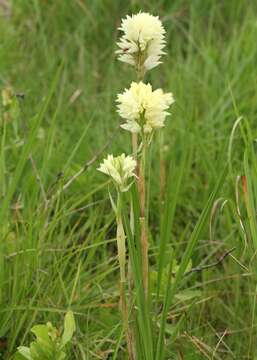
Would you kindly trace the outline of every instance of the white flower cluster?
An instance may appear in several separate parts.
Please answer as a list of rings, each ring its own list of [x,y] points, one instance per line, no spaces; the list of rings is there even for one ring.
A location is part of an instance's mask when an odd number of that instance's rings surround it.
[[[164,54],[163,49],[165,46],[165,30],[158,16],[153,16],[147,13],[140,12],[140,13],[127,17],[122,20],[120,29],[123,33],[120,40],[117,44],[120,48],[116,52],[119,60],[133,65],[142,77],[146,71],[155,67],[161,63],[160,58]],[[168,109],[174,101],[172,93],[164,93],[162,89],[153,90],[150,84],[132,82],[129,89],[125,89],[125,91],[117,96],[117,106],[119,115],[127,121],[121,127],[133,133],[139,133],[144,141],[144,134],[151,134],[155,129],[162,128],[165,124],[166,115],[169,115]],[[133,157],[123,154],[116,157],[109,155],[100,166],[98,170],[110,176],[114,180],[120,191],[127,191],[131,185],[128,182],[129,178],[136,176],[134,172],[136,170],[137,162]]]
[[[126,156],[124,153],[119,156],[115,157],[112,155],[108,155],[107,157],[100,166],[98,170],[110,176],[114,181],[118,187],[120,191],[124,192],[127,191],[130,185],[128,183],[128,179],[135,176],[134,172],[136,168],[136,162],[132,156]]]
[[[121,125],[121,127],[133,133],[140,133],[138,132],[150,133],[155,129],[163,127],[167,115],[169,115],[168,108],[174,101],[173,95],[170,93],[164,93],[162,89],[152,90],[152,86],[148,84],[132,82],[130,88],[125,90],[122,94],[119,94],[117,98],[118,106],[118,112],[121,117],[127,121],[125,124]]]
[[[143,67],[144,71],[149,70],[159,65],[161,56],[164,54],[163,49],[165,46],[165,30],[158,16],[153,16],[147,13],[141,12],[135,15],[129,16],[122,20],[121,26],[119,29],[124,33],[120,40],[117,44],[120,50],[117,50],[119,60],[130,64],[139,68]]]

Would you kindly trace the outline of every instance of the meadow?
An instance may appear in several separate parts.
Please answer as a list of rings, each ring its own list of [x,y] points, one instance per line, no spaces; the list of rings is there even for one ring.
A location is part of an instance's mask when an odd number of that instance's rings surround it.
[[[116,96],[136,78],[133,69],[117,60],[116,52],[121,18],[141,10],[159,16],[166,31],[167,43],[161,65],[146,74],[145,81],[172,93],[175,99],[164,129],[157,132],[149,154],[147,213],[148,218],[149,256],[151,304],[144,315],[149,322],[142,321],[142,343],[137,344],[144,349],[137,360],[257,359],[257,282],[257,166],[256,151],[257,125],[257,1],[181,0],[71,0],[16,0],[11,3],[0,0],[0,90],[13,89],[12,108],[0,107],[1,146],[0,159],[0,358],[11,360],[18,346],[28,345],[34,337],[30,330],[35,325],[50,322],[62,331],[65,314],[72,309],[77,327],[67,350],[67,359],[76,360],[103,359],[127,359],[126,342],[119,310],[119,269],[116,246],[116,225],[109,194],[113,192],[110,180],[97,170],[101,161],[110,153],[131,153],[131,136],[119,127],[121,121],[116,108]],[[127,232],[129,207],[129,199],[123,211]],[[132,187],[133,201],[137,198],[136,189]],[[159,275],[160,263],[162,270],[162,282]]]

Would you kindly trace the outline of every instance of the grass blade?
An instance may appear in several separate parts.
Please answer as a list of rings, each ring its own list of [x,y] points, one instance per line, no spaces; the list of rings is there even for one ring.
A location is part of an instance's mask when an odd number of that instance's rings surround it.
[[[189,240],[183,257],[180,264],[178,272],[176,274],[174,282],[172,286],[168,283],[167,287],[163,310],[162,314],[160,331],[158,339],[157,349],[156,356],[156,360],[160,360],[164,359],[164,338],[166,322],[167,314],[170,306],[176,293],[176,291],[181,281],[194,249],[200,237],[202,231],[207,222],[209,213],[214,201],[217,196],[220,189],[226,177],[227,170],[226,167],[221,175],[217,184],[215,188],[211,194],[203,211],[199,219]],[[170,275],[172,270],[172,264],[171,262],[170,271]]]

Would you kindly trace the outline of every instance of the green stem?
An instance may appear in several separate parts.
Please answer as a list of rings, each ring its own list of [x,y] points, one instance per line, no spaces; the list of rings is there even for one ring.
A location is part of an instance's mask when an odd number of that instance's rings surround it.
[[[129,260],[128,272],[129,292],[129,303],[132,313],[132,319],[134,320],[136,316],[136,315],[133,303],[133,286],[134,288],[133,280],[133,276],[132,272],[131,261]],[[139,55],[138,61],[138,65],[136,68],[136,81],[139,82],[144,80],[144,71],[143,67],[141,63],[141,58]],[[137,133],[132,133],[131,141],[132,143],[132,153],[134,157],[137,161],[138,143],[138,137]],[[135,330],[132,325],[130,328],[132,347],[133,353],[133,357],[136,358],[135,351],[136,345],[135,334]],[[130,225],[132,234],[134,234],[134,213],[132,204],[131,202],[130,215]],[[137,164],[137,175],[139,172],[139,161]]]
[[[138,63],[136,67],[136,80],[139,84],[139,82],[144,80],[144,76],[145,74],[142,62],[141,56],[139,53],[138,59]],[[138,137],[137,133],[132,133],[132,151],[135,158],[136,158],[137,154],[138,146]]]
[[[163,131],[160,131],[159,136],[159,149],[160,169],[160,195],[159,199],[160,203],[160,214],[164,213],[163,212],[164,196],[165,192],[166,178],[166,170],[164,152],[164,135]]]
[[[146,204],[146,185],[145,181],[146,161],[146,148],[147,144],[145,139],[143,135],[142,142],[143,144],[141,157],[139,163],[138,189],[139,193],[140,205],[140,213],[141,235],[140,241],[141,243],[142,269],[144,290],[145,294],[146,300],[148,296],[148,271],[149,273],[148,266],[148,245],[147,226],[145,210]]]
[[[118,256],[120,271],[120,301],[123,324],[127,342],[128,351],[129,359],[131,360],[135,360],[133,348],[132,335],[129,326],[129,322],[127,305],[126,298],[126,251],[125,234],[122,219],[122,202],[121,193],[118,191],[116,220],[117,222],[117,240]]]
[[[0,116],[0,122],[2,121],[3,126],[2,127],[1,132],[2,130],[1,139],[1,163],[0,182],[0,183],[2,191],[1,197],[2,195],[4,198],[6,191],[6,184],[5,177],[6,171],[5,152],[6,134],[6,126],[7,122],[4,118],[4,116],[3,115],[1,119],[1,113]]]
[[[0,118],[2,121],[3,126],[1,130],[2,131],[1,138],[1,154],[0,159],[1,163],[0,176],[0,184],[1,188],[0,197],[3,198],[6,194],[6,169],[5,152],[7,124],[6,118],[5,120],[3,115],[2,119]],[[4,283],[5,269],[4,248],[4,241],[2,240],[1,244],[0,245],[0,265],[1,273],[0,277],[2,285]],[[1,239],[5,238],[6,230],[8,222],[4,221],[1,219],[0,232]],[[5,295],[1,288],[0,291],[0,303],[2,303]]]
[[[125,282],[126,280],[125,266],[126,258],[125,236],[122,220],[122,203],[121,196],[120,192],[118,192],[117,205],[117,212],[116,216],[117,226],[117,239],[118,255],[120,270],[120,278],[121,282]]]

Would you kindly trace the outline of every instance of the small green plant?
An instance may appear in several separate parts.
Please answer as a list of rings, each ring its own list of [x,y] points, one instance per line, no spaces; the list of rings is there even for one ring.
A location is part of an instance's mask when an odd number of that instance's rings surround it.
[[[65,347],[71,340],[75,330],[75,322],[73,314],[70,310],[65,316],[64,325],[64,330],[62,334],[49,322],[45,325],[37,325],[32,328],[31,331],[36,337],[36,341],[32,341],[29,347],[22,346],[18,347],[18,351],[15,355],[14,360],[62,360],[67,358],[65,351]]]

